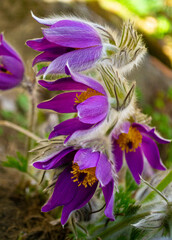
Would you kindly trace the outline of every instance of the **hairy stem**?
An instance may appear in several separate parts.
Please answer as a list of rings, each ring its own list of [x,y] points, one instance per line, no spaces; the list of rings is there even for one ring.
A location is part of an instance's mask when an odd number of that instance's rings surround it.
[[[31,177],[33,179],[38,183],[39,182],[37,178],[29,172],[27,172],[27,175]]]
[[[32,139],[38,142],[42,140],[43,139],[37,136],[33,133],[28,130],[21,127],[15,124],[8,121],[0,120],[0,126],[3,126],[11,128],[17,131],[22,133]]]
[[[36,111],[36,89],[37,85],[36,84],[36,80],[35,76],[33,76],[33,80],[32,81],[30,80],[31,85],[32,83],[32,88],[28,88],[27,90],[30,96],[30,106],[29,117],[29,121],[28,128],[30,132],[34,132],[35,130],[36,114],[35,115]],[[28,138],[27,145],[27,156],[28,158],[29,150],[33,147],[32,145],[33,143],[31,138]]]
[[[121,221],[115,224],[110,227],[109,227],[102,232],[97,234],[96,237],[102,237],[100,238],[104,239],[104,237],[111,236],[115,233],[125,228],[126,227],[127,227],[131,224],[133,224],[139,220],[147,216],[148,215],[152,214],[151,213],[149,210],[148,212],[140,213],[136,215],[131,216],[123,218]],[[93,228],[95,229],[92,229],[93,233],[94,232],[98,229]],[[98,226],[99,229],[104,227],[104,225],[100,226],[102,227]]]

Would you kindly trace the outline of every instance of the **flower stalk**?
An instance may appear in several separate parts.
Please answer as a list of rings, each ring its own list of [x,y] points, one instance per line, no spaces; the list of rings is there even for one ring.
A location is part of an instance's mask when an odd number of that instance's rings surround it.
[[[120,221],[115,224],[112,225],[114,226],[109,227],[106,229],[101,233],[94,233],[97,232],[95,231],[104,227],[104,224],[98,226],[92,229],[91,228],[90,235],[96,237],[101,237],[102,239],[106,237],[111,236],[121,230],[123,230],[131,224],[134,223],[139,220],[151,214],[151,212],[149,211],[146,212],[137,214],[130,216],[126,216],[120,220]]]
[[[11,128],[21,133],[34,140],[35,141],[39,142],[43,139],[39,137],[32,132],[17,125],[8,121],[0,120],[0,126],[3,126]]]

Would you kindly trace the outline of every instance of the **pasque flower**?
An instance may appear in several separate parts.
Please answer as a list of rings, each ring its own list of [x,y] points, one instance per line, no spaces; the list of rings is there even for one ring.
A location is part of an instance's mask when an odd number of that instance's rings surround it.
[[[43,52],[34,59],[33,65],[40,62],[51,62],[49,66],[43,69],[44,75],[55,73],[64,73],[66,63],[68,62],[74,71],[81,71],[89,68],[101,57],[102,53],[102,42],[101,38],[95,28],[91,25],[83,21],[77,20],[63,19],[50,22],[51,19],[39,19],[33,15],[34,18],[39,22],[46,25],[49,25],[49,28],[43,29],[43,33],[44,37],[39,39],[31,40],[27,41],[27,45],[37,51]]]
[[[0,90],[7,90],[12,88],[16,86],[23,80],[24,72],[24,65],[20,57],[16,51],[6,42],[2,33],[0,35]]]
[[[78,117],[71,119],[67,120],[56,126],[50,135],[49,138],[55,137],[59,135],[70,135],[74,132],[78,130],[82,130],[91,128],[94,125],[104,120],[108,113],[109,108],[108,97],[106,92],[101,84],[89,77],[77,73],[73,73],[66,65],[66,72],[72,76],[70,77],[63,78],[53,82],[49,82],[42,80],[39,81],[39,84],[44,87],[51,91],[60,90],[67,91],[69,92],[62,93],[56,96],[50,100],[39,104],[38,108],[50,109],[60,113],[67,113],[76,112]]]
[[[63,206],[61,221],[62,225],[64,225],[68,219],[70,214],[75,210],[81,208],[88,203],[94,194],[99,184],[103,192],[106,204],[105,214],[110,220],[114,220],[113,210],[113,206],[114,198],[113,199],[114,181],[111,172],[111,166],[105,154],[98,152],[93,152],[90,148],[84,149],[75,149],[72,147],[63,147],[60,149],[55,151],[50,154],[43,156],[37,161],[33,164],[36,168],[45,170],[56,169],[59,167],[65,166],[63,171],[61,172],[56,181],[53,193],[47,203],[42,207],[42,211],[45,212],[49,211],[59,206]]]
[[[120,71],[120,70],[125,72],[129,70],[142,59],[145,52],[145,48],[142,43],[140,36],[138,36],[131,23],[124,24],[121,34],[117,38],[117,34],[114,35],[111,31],[105,29],[103,26],[80,19],[76,18],[47,18],[43,19],[36,17],[32,12],[32,16],[40,23],[49,26],[43,29],[43,38],[28,40],[27,45],[33,49],[42,52],[34,59],[33,64],[34,65],[40,62],[51,62],[48,66],[43,67],[38,74],[39,75],[44,74],[44,78],[48,74],[54,74],[65,73],[65,65],[68,63],[71,67],[73,71],[78,72],[91,68],[99,61],[105,64],[109,62]]]
[[[125,122],[122,126],[113,133],[113,150],[114,158],[116,163],[116,167],[117,173],[121,169],[123,162],[123,154],[124,154],[128,166],[135,180],[139,185],[140,181],[140,176],[143,170],[144,158],[146,158],[151,167],[155,169],[162,170],[166,170],[166,169],[161,161],[158,148],[155,141],[159,143],[164,144],[168,143],[171,141],[161,137],[156,133],[155,128],[151,128],[146,125],[135,123]]]
[[[117,73],[112,72],[113,78],[109,79],[105,69],[101,69],[102,78],[106,86],[108,80],[108,88],[104,88],[102,84],[91,78],[87,76],[72,72],[68,65],[66,68],[66,73],[70,75],[70,77],[68,77],[49,82],[44,80],[40,80],[39,84],[44,87],[51,91],[57,91],[61,90],[66,92],[58,95],[48,101],[40,103],[37,108],[50,109],[60,113],[68,113],[75,112],[77,113],[77,117],[67,120],[54,127],[54,129],[51,133],[49,137],[50,139],[56,137],[60,135],[71,135],[77,132],[77,139],[79,134],[84,134],[83,130],[87,131],[90,128],[92,133],[94,130],[98,131],[100,124],[104,132],[108,131],[112,124],[116,123],[118,117],[118,114],[122,115],[124,111],[128,108],[127,113],[128,116],[133,113],[134,95],[134,84],[130,88],[124,79],[120,79]],[[116,76],[119,81],[116,85]],[[120,120],[124,117],[120,116]],[[90,131],[89,134],[90,137]]]

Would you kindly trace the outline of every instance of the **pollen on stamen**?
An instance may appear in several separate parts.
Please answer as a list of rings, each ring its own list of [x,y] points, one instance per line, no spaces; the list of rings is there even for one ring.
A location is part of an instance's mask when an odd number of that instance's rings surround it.
[[[141,145],[142,141],[142,136],[138,129],[137,129],[134,127],[130,127],[128,133],[122,133],[120,134],[118,139],[117,142],[119,145],[122,151],[126,151],[126,153],[136,151],[137,148]]]
[[[88,88],[88,89],[80,94],[81,95],[76,94],[75,103],[76,104],[82,103],[83,102],[89,98],[93,96],[99,95],[103,95],[103,94],[91,88]]]
[[[79,186],[83,185],[86,189],[87,186],[93,186],[93,184],[97,181],[98,181],[95,175],[95,173],[96,167],[89,168],[81,170],[79,168],[78,164],[74,163],[72,166],[72,170],[71,172],[73,176],[70,178],[73,179],[73,182],[78,182],[78,186]]]

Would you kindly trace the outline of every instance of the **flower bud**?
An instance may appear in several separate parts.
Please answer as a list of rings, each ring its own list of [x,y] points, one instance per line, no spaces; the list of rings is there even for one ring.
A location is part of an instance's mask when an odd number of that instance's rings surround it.
[[[24,65],[22,60],[18,54],[5,40],[2,33],[0,35],[0,90],[7,90],[12,88],[16,86],[23,80],[24,72]]]

